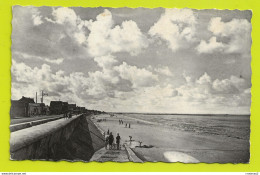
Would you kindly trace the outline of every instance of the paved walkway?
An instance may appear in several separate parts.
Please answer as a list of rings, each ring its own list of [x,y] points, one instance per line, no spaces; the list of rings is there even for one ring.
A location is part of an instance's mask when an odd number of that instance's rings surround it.
[[[56,118],[63,117],[63,114],[59,115],[43,115],[39,116],[31,117],[17,118],[11,119],[10,123],[11,125],[16,124],[28,122],[32,122],[33,121],[47,119],[52,118]]]
[[[127,162],[129,161],[127,153],[125,149],[124,148],[121,150],[107,150],[104,148],[101,149],[96,152],[95,153],[92,157],[90,161],[105,162],[109,161],[118,162]]]

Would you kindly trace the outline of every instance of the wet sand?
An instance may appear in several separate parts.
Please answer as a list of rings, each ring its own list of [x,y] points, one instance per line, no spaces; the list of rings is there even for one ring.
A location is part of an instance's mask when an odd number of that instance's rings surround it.
[[[114,138],[118,132],[122,138],[121,143],[129,143],[129,136],[132,136],[132,148],[139,158],[145,161],[158,162],[156,161],[170,162],[174,162],[178,161],[186,163],[195,163],[199,162],[212,163],[216,162],[219,163],[247,163],[249,160],[249,142],[250,141],[231,137],[226,137],[219,135],[203,135],[193,132],[189,132],[181,130],[177,130],[174,128],[156,123],[130,117],[126,115],[116,115],[112,117],[107,114],[94,116],[92,119],[103,131],[108,131],[113,132]],[[154,146],[150,148],[136,147],[134,146],[139,145],[139,141],[141,141],[143,145]],[[125,123],[130,123],[132,128],[125,128]],[[124,121],[124,125],[119,125],[119,119]],[[97,122],[98,119],[106,119],[106,121]]]

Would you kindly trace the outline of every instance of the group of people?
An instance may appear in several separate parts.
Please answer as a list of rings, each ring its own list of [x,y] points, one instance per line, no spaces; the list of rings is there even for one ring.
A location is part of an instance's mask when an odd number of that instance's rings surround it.
[[[121,148],[120,144],[121,138],[118,132],[117,135],[114,139],[114,136],[112,132],[111,133],[109,129],[108,128],[107,132],[104,132],[105,142],[105,149],[111,149],[109,150],[115,149],[120,150]],[[131,124],[129,123],[125,123],[125,128],[131,128]],[[119,119],[119,125],[124,125],[124,121],[121,119]],[[104,121],[106,121],[106,119],[99,119],[99,122]]]
[[[67,119],[72,118],[72,113],[70,112],[65,112],[63,115],[64,119]]]
[[[115,149],[114,138],[113,134],[112,133],[111,131],[110,133],[108,129],[107,134],[107,135],[105,139],[105,148],[108,149],[107,146],[109,146],[110,151],[111,149]],[[116,149],[119,150],[120,148],[120,142],[121,138],[118,132],[116,139]]]
[[[119,119],[119,125],[124,123],[123,120]]]
[[[128,127],[131,128],[131,124],[129,123],[127,124],[126,122],[125,127],[126,128]],[[119,125],[123,124],[122,125],[124,124],[123,120],[119,119]]]
[[[129,122],[128,126],[126,122],[125,127],[126,128],[128,128],[126,127],[131,128],[131,124]]]
[[[106,121],[106,119],[98,119],[97,122],[101,122]]]

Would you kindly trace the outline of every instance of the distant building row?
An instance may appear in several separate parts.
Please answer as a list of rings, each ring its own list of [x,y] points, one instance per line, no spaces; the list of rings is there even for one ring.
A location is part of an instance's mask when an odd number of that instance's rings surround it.
[[[28,98],[23,96],[20,100],[11,100],[11,107],[10,114],[11,118],[31,117],[35,116],[44,115],[57,115],[66,113],[70,112],[74,114],[85,113],[91,113],[96,114],[101,113],[100,111],[92,110],[88,110],[84,107],[80,107],[75,104],[69,104],[68,102],[56,101],[52,101],[50,102],[50,106],[46,105],[43,103],[35,103],[33,98]]]

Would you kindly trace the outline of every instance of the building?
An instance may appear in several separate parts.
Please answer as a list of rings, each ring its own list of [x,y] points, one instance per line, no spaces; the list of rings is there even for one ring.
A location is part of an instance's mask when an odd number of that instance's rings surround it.
[[[26,112],[27,114],[26,107],[26,103],[18,101],[19,100],[11,100],[11,105],[10,114],[11,118],[15,118],[26,117]]]
[[[17,101],[23,102],[28,104],[31,103],[35,103],[33,98],[30,98],[22,96],[23,97],[19,100]]]
[[[45,113],[46,115],[50,115],[50,108],[47,104],[44,108],[45,109]]]
[[[80,113],[85,113],[85,107],[80,107]]]
[[[68,104],[68,109],[71,113],[72,112],[76,111],[76,104]]]
[[[69,106],[68,102],[62,102],[62,111],[63,113],[67,113],[69,110]]]
[[[80,107],[78,105],[75,110],[74,109],[73,113],[78,114],[80,113]]]
[[[63,113],[62,108],[63,110],[63,102],[61,101],[51,101],[50,104],[50,111],[51,115],[55,114],[58,115]]]
[[[28,115],[29,117],[33,116],[46,115],[46,113],[45,104],[43,103],[29,103],[28,110]]]
[[[11,105],[10,114],[11,118],[17,118],[24,117],[28,117],[29,105],[29,103],[35,103],[33,98],[30,98],[22,96],[22,98],[18,100],[11,100]]]

